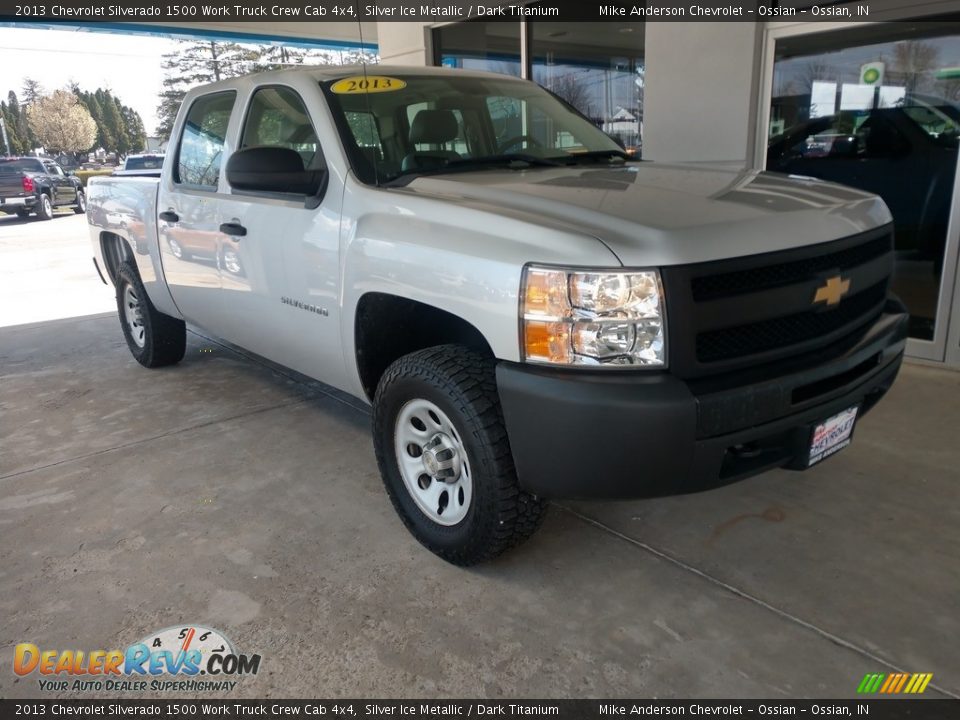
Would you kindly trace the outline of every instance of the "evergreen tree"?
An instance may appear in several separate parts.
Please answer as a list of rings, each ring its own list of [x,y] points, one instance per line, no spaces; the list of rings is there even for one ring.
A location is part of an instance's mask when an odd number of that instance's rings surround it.
[[[135,153],[144,151],[146,148],[146,134],[141,116],[134,110],[127,106],[122,106],[122,114],[127,133],[127,144],[129,151]]]
[[[126,154],[128,145],[126,137],[126,129],[123,120],[120,107],[109,90],[104,90],[101,102],[103,110],[103,126],[106,134],[111,140],[111,144],[103,146],[110,152],[116,153],[118,157]]]
[[[20,104],[16,93],[12,90],[8,92],[7,101],[8,114],[7,123],[7,129],[11,144],[10,152],[18,154],[27,153],[34,145],[27,121],[25,110]],[[16,147],[14,148],[14,135],[16,139]]]
[[[43,96],[44,92],[42,87],[39,82],[31,78],[25,78],[23,82],[22,94],[23,98],[23,105],[25,109],[27,107]]]
[[[207,40],[181,41],[177,50],[163,55],[162,64],[164,78],[160,95],[160,103],[157,109],[158,119],[157,134],[164,138],[169,138],[178,110],[187,91],[193,87],[248,73],[255,64],[259,55],[256,49],[236,43]]]
[[[0,116],[2,116],[6,127],[6,134],[8,145],[2,148],[4,154],[11,155],[23,155],[27,150],[18,133],[16,118],[13,108],[8,105],[8,103],[0,101]]]

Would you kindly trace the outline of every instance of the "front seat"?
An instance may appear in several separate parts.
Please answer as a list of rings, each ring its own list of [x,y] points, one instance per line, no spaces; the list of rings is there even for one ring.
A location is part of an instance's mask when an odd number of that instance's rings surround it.
[[[409,143],[414,146],[419,144],[442,145],[456,139],[459,133],[459,124],[453,111],[440,109],[424,109],[417,113],[411,125],[409,136]],[[448,150],[439,150],[419,151],[415,149],[403,158],[401,167],[402,171],[433,169],[441,167],[451,160],[459,159],[461,157],[458,153]]]

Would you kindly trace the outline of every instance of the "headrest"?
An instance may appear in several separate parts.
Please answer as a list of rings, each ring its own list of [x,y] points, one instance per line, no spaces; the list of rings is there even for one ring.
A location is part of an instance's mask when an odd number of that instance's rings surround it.
[[[419,111],[416,115],[411,126],[409,139],[412,144],[442,144],[455,139],[460,131],[455,114],[451,110],[433,109],[425,109]]]

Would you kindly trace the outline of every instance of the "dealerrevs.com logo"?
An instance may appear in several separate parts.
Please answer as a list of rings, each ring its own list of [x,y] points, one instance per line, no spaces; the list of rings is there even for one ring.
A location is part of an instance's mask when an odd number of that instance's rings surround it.
[[[21,643],[15,646],[13,668],[18,677],[37,676],[40,691],[202,691],[233,690],[237,683],[233,677],[258,674],[261,655],[238,653],[231,642],[219,631],[198,625],[167,628],[151,634],[123,650],[70,650],[42,649],[31,643]]]

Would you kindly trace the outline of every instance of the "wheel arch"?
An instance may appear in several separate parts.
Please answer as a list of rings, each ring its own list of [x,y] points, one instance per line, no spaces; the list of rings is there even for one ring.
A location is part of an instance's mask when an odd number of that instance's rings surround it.
[[[384,292],[370,291],[360,296],[354,317],[354,356],[361,385],[368,400],[372,401],[378,384],[386,369],[396,360],[410,353],[437,345],[452,344],[462,345],[491,358],[495,355],[489,343],[480,330],[470,322],[450,312],[423,302]]]
[[[127,240],[121,236],[104,230],[100,235],[100,247],[107,273],[112,283],[116,285],[120,263],[128,261],[135,263],[134,253]]]

